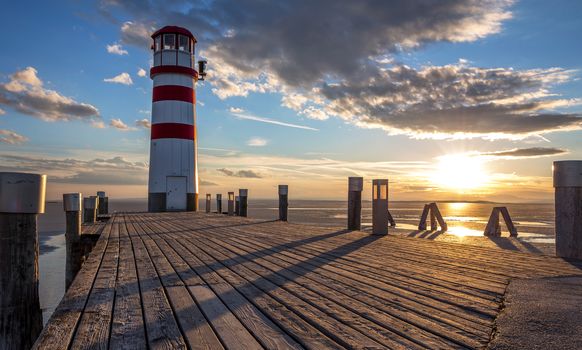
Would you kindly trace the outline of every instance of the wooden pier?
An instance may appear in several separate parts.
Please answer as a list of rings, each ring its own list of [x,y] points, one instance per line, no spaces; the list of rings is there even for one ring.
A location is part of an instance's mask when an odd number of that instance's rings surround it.
[[[309,348],[313,349],[364,348],[414,349],[419,348],[486,348],[495,330],[495,320],[502,308],[504,294],[511,279],[574,275],[582,275],[582,266],[552,257],[412,238],[377,235],[275,221],[260,221],[239,217],[191,212],[187,213],[137,213],[115,214],[105,223],[97,223],[88,228],[94,233],[100,233],[100,238],[34,347],[41,349],[109,348],[114,349],[212,349]]]

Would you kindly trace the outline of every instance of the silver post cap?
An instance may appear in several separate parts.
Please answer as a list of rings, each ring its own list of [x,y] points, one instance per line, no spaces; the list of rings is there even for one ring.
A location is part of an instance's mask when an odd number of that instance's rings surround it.
[[[349,191],[363,191],[363,177],[349,177]]]
[[[278,191],[279,195],[288,195],[288,185],[278,185]]]
[[[81,211],[82,195],[81,193],[65,193],[67,194],[63,194],[63,205],[64,211],[68,212],[71,211]]]
[[[553,187],[582,187],[582,160],[569,160],[567,161],[555,161],[553,164]]]
[[[239,196],[243,197],[247,197],[248,195],[248,189],[239,189]]]
[[[5,172],[0,172],[0,212],[7,213],[28,213],[33,214],[44,213],[45,209],[46,181],[46,175],[25,173]]]
[[[87,197],[83,198],[83,205],[85,209],[96,209],[98,206],[98,197],[94,196],[89,196],[91,197]]]

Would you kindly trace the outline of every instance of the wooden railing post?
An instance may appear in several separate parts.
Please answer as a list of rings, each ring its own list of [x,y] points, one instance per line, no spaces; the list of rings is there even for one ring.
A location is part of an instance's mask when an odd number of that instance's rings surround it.
[[[81,223],[81,209],[82,193],[68,193],[63,195],[63,205],[66,217],[66,229],[65,233],[66,245],[66,270],[65,283],[66,289],[68,289],[81,267],[83,260],[83,248],[81,242],[81,236],[82,232]]]
[[[361,230],[361,195],[363,188],[363,177],[349,177],[348,192],[348,215],[347,230]]]
[[[231,216],[235,215],[235,199],[234,192],[228,192],[228,215]]]
[[[248,215],[248,189],[239,189],[239,215],[243,217],[247,217]]]
[[[288,185],[279,185],[278,187],[279,203],[279,220],[282,221],[288,221]]]
[[[216,203],[217,213],[222,214],[222,194],[216,194]]]
[[[210,213],[211,211],[211,194],[206,194],[206,208],[205,206],[206,213]]]
[[[92,196],[88,197],[87,199],[87,197],[83,198],[83,222],[86,223],[95,223],[96,221],[97,212],[98,204],[98,197]]]
[[[560,257],[582,259],[582,160],[572,160],[570,161],[556,161],[553,165],[553,184],[555,188],[555,219],[556,241],[556,255]]]
[[[373,234],[384,235],[388,234],[388,225],[389,221],[388,216],[388,179],[375,179],[372,183],[372,228]]]
[[[103,191],[99,191],[97,192],[98,202],[98,215],[107,215],[108,213],[108,197],[107,197],[105,192]]]
[[[240,216],[240,196],[235,196],[235,214],[236,216]]]
[[[39,247],[37,220],[38,214],[44,213],[45,203],[46,175],[0,172],[0,287],[0,349],[28,349],[32,346],[42,329],[42,315],[39,299],[39,269],[38,265]]]

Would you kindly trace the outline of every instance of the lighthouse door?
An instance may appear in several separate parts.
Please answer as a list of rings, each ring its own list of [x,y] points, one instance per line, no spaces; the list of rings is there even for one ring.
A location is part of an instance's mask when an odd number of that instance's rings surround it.
[[[166,197],[166,210],[173,211],[186,210],[187,204],[187,178],[182,176],[167,176]]]

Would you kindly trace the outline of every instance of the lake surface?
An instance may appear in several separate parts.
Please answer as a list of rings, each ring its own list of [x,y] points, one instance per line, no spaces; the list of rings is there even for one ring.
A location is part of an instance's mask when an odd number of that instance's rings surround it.
[[[449,226],[448,233],[463,236],[482,236],[485,227],[493,206],[507,206],[519,233],[520,240],[535,243],[554,243],[554,208],[552,204],[438,203],[439,208]],[[40,300],[43,311],[43,317],[46,322],[60,301],[64,292],[65,250],[64,232],[65,228],[65,216],[60,202],[47,203],[45,214],[39,216],[39,229],[40,251],[39,265],[40,271]],[[296,200],[290,202],[288,219],[293,222],[332,226],[345,226],[347,219],[347,201],[326,201]],[[415,231],[425,202],[390,202],[390,210],[397,224],[397,231]],[[249,217],[269,220],[278,218],[278,202],[274,200],[250,200],[248,212]],[[147,211],[147,200],[109,200],[109,211]],[[362,224],[364,228],[371,226],[371,202],[364,200],[362,211]],[[213,211],[216,203],[213,199]],[[223,208],[227,207],[224,199]],[[506,231],[503,225],[501,230]],[[203,202],[201,208],[205,208]]]

